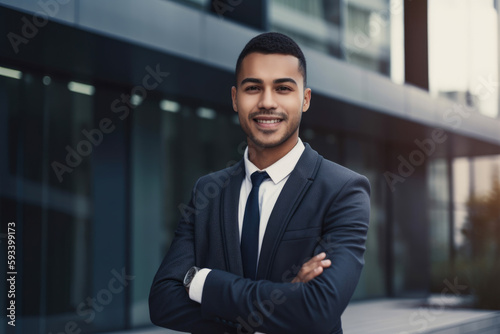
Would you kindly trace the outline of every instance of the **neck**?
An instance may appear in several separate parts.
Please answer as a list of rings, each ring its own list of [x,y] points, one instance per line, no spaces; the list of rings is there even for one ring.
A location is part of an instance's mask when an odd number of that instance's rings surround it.
[[[270,166],[279,160],[292,150],[298,142],[298,136],[293,140],[289,140],[282,144],[278,146],[270,148],[263,148],[256,145],[251,140],[247,139],[248,145],[248,157],[251,162],[258,168],[262,170]]]

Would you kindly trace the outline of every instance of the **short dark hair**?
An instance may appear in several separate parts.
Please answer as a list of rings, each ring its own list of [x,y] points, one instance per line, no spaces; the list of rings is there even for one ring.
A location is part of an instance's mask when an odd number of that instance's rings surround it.
[[[237,77],[241,69],[241,63],[246,56],[252,53],[275,54],[291,55],[299,59],[299,68],[304,80],[304,89],[306,86],[307,79],[306,60],[304,54],[296,42],[289,37],[283,34],[275,32],[266,32],[268,33],[263,33],[251,39],[242,50],[239,56],[236,64],[235,75]]]

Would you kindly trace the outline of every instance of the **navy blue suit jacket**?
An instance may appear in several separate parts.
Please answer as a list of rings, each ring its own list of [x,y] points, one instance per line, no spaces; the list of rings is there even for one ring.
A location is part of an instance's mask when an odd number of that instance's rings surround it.
[[[231,167],[202,177],[196,182],[190,204],[182,208],[183,214],[171,246],[154,279],[149,299],[151,321],[156,325],[191,333],[250,333],[256,330],[267,334],[284,333],[342,333],[340,318],[356,287],[364,262],[363,257],[369,221],[369,182],[365,177],[325,159],[306,144],[306,148],[284,186],[269,219],[262,245],[256,280],[244,278],[240,249],[238,222],[238,208],[240,189],[245,173],[243,160]],[[324,250],[333,264],[320,275],[307,283],[290,283],[305,261]],[[195,266],[212,269],[205,282],[201,304],[191,301],[182,283],[188,268]]]

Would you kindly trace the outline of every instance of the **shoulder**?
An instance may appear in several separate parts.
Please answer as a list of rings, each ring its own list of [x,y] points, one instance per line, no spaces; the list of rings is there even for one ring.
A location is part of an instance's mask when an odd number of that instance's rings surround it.
[[[321,157],[322,161],[318,173],[321,176],[333,176],[338,179],[346,181],[350,179],[367,179],[364,175],[358,173],[346,167]]]
[[[242,180],[244,176],[245,172],[243,161],[243,159],[232,166],[221,170],[210,173],[199,178],[196,183],[195,188],[196,189],[211,187],[225,187],[232,179],[236,178]]]
[[[307,145],[306,150],[311,150],[316,155],[319,162],[317,170],[314,177],[314,181],[331,186],[338,189],[348,185],[359,185],[369,191],[370,189],[370,185],[368,180],[365,176],[354,171],[346,167],[324,158]]]

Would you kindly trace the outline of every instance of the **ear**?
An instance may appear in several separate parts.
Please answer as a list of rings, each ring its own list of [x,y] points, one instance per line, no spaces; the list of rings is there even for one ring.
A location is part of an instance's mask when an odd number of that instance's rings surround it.
[[[305,112],[309,109],[311,100],[311,90],[310,88],[306,88],[304,92],[304,97],[303,102],[302,111]]]
[[[237,102],[236,104],[237,98],[237,90],[235,86],[234,85],[231,89],[231,93],[232,101],[233,110],[236,112],[238,112],[237,107]]]

